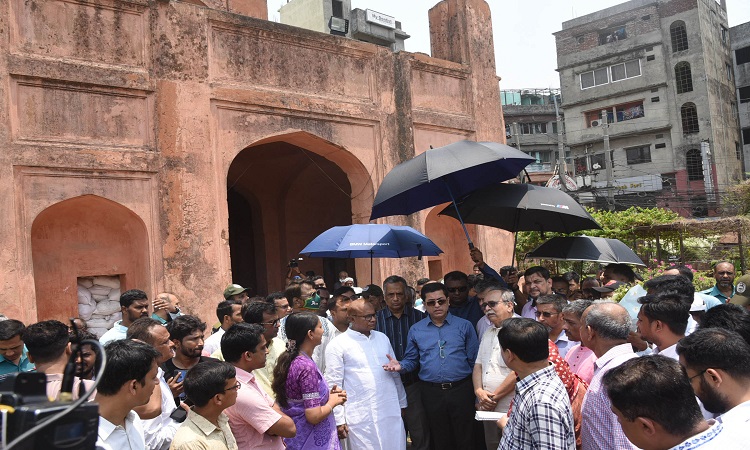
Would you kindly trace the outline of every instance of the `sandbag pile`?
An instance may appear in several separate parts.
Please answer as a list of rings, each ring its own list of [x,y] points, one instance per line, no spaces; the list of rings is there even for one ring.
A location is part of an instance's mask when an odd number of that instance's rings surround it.
[[[119,277],[115,276],[78,277],[78,303],[79,317],[86,321],[89,331],[100,337],[113,326],[114,322],[121,319],[119,300],[121,294]]]

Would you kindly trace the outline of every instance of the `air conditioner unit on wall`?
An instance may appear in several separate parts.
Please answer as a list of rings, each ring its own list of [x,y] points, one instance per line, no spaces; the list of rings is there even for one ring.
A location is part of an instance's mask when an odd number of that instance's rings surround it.
[[[600,121],[598,120],[592,120],[590,124],[591,127],[595,127],[600,126]]]

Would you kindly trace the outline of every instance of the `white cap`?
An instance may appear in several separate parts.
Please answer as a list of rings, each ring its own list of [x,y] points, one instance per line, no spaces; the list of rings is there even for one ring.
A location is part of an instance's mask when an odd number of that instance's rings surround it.
[[[706,311],[706,306],[704,300],[701,295],[697,292],[694,295],[694,300],[692,304],[691,305],[690,312],[695,312]]]
[[[352,287],[353,291],[354,289],[355,294],[360,295],[363,291],[364,290],[360,287]]]

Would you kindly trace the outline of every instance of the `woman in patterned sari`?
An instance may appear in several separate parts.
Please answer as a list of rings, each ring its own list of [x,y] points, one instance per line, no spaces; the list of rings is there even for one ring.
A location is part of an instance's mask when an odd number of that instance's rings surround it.
[[[323,376],[311,358],[314,349],[322,340],[323,330],[317,315],[310,313],[297,313],[288,317],[286,321],[287,351],[280,355],[274,371],[272,387],[283,412],[292,418],[296,426],[297,432],[294,438],[283,439],[289,450],[303,449],[328,450],[339,450],[340,446],[334,417],[332,413],[333,407],[341,405],[346,401],[346,393],[335,386],[329,391]]]

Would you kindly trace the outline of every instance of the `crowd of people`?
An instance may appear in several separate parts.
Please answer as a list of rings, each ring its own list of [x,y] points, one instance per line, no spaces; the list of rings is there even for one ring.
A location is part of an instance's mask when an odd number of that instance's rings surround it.
[[[735,267],[726,260],[714,265],[715,287],[695,293],[691,268],[677,265],[636,287],[638,275],[627,265],[610,264],[599,275],[583,279],[575,272],[554,275],[540,265],[521,272],[507,265],[497,272],[485,263],[480,249],[472,249],[473,273],[449,272],[440,280],[408,280],[396,274],[360,290],[345,272],[329,290],[323,277],[289,273],[285,291],[250,297],[246,288],[230,283],[216,307],[216,322],[212,327],[198,317],[184,313],[176,295],[162,292],[151,302],[146,292],[136,289],[121,293],[122,320],[99,338],[107,358],[102,372],[98,349],[80,318],[73,327],[52,319],[27,325],[8,317],[0,322],[0,376],[33,370],[46,374],[49,399],[76,398],[96,387],[89,400],[99,403],[98,447],[115,450],[270,449],[406,449],[520,449],[747,449],[750,391],[750,274],[735,279]],[[608,296],[624,284],[644,291],[636,318]],[[62,374],[75,346],[78,368],[72,394],[61,393]]]

